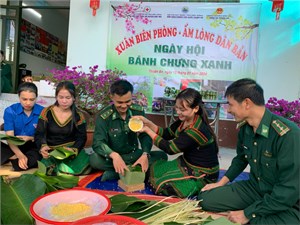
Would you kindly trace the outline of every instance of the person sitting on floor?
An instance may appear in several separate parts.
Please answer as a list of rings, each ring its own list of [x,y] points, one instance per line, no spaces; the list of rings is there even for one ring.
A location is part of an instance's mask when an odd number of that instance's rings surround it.
[[[265,225],[274,224],[281,224],[296,225],[300,224],[299,195],[299,169],[300,129],[296,124],[280,116],[271,113],[265,106],[263,91],[262,87],[253,80],[245,78],[234,82],[228,87],[225,93],[227,97],[229,104],[228,112],[232,114],[239,123],[239,128],[237,148],[237,154],[233,160],[230,167],[221,180],[215,183],[206,185],[199,194],[198,198],[201,199],[201,206],[203,210],[218,212],[228,212],[228,218],[231,222],[242,224],[261,224]],[[250,179],[241,181],[226,185],[229,181],[233,181],[246,167],[249,163],[250,167]]]
[[[189,197],[196,195],[205,184],[217,181],[219,174],[218,149],[216,136],[209,123],[207,115],[201,95],[196,89],[188,88],[179,93],[175,99],[176,103],[175,108],[178,118],[170,127],[164,129],[156,125],[152,122],[145,118],[140,116],[135,117],[143,120],[144,126],[141,131],[147,133],[152,139],[155,145],[168,154],[172,155],[182,153],[179,157],[171,161],[157,161],[150,167],[150,176],[149,180],[154,189],[156,194],[171,195],[177,196],[182,198]]]
[[[149,164],[159,159],[167,160],[167,155],[161,151],[151,151],[152,145],[152,139],[144,132],[138,134],[130,130],[128,124],[130,118],[135,115],[145,115],[144,111],[142,106],[132,104],[132,98],[133,88],[132,84],[125,80],[118,80],[111,85],[110,90],[110,96],[113,104],[106,107],[102,110],[96,120],[95,132],[94,134],[92,147],[94,152],[90,156],[90,164],[95,169],[105,171],[102,176],[102,181],[114,179],[118,179],[120,174],[124,175],[125,170],[128,170],[128,165],[136,166],[136,165],[140,164],[144,173],[148,170]],[[140,150],[138,140],[140,141],[141,148]]]
[[[38,90],[35,84],[26,82],[19,85],[17,93],[19,97],[20,102],[12,105],[5,109],[4,114],[4,130],[6,135],[15,136],[27,142],[23,145],[15,145],[7,141],[8,145],[2,142],[1,143],[1,165],[9,161],[11,162],[13,167],[15,171],[28,170],[26,169],[37,167],[37,161],[41,158],[36,147],[34,140],[34,135],[38,120],[40,114],[44,107],[36,103],[36,101],[38,94]]]
[[[46,175],[57,175],[60,173],[64,173],[76,175],[85,174],[89,173],[89,159],[83,148],[87,139],[86,128],[86,122],[83,113],[76,108],[75,101],[75,88],[74,84],[68,81],[63,81],[57,85],[55,93],[56,102],[42,111],[39,119],[35,135],[35,140],[38,148],[43,158],[41,161],[46,167]],[[51,151],[55,150],[58,151],[63,151],[64,157],[56,157],[55,155],[51,155]]]

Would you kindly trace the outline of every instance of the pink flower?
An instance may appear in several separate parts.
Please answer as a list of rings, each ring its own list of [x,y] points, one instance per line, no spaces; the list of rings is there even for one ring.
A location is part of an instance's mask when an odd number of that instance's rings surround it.
[[[151,22],[152,21],[147,18],[144,18],[142,13],[144,9],[141,6],[142,3],[136,4],[138,3],[126,3],[122,5],[118,5],[117,7],[111,7],[114,9],[114,13],[113,14],[116,20],[119,18],[125,18],[125,27],[127,31],[133,33],[131,34],[135,34],[136,33],[134,23],[133,25],[133,21],[142,23],[147,24]]]
[[[281,99],[279,100],[275,97],[271,97],[268,101],[266,105],[266,109],[267,108],[272,112],[277,115],[284,117],[294,122],[300,127],[300,99],[290,102],[286,101],[288,100]]]
[[[46,78],[49,82],[53,82],[57,84],[62,81],[71,81],[75,85],[77,94],[76,99],[76,103],[78,108],[86,112],[92,116],[99,112],[100,109],[110,103],[109,90],[111,84],[115,81],[120,79],[127,75],[124,73],[116,69],[112,70],[108,70],[98,71],[98,65],[89,67],[88,73],[82,71],[82,66],[71,67],[73,68],[67,67],[62,70],[54,69],[50,71],[51,75]]]

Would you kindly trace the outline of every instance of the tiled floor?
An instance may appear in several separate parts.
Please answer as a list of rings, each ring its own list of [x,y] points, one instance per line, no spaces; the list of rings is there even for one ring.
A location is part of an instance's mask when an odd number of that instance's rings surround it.
[[[235,156],[236,154],[236,150],[234,149],[220,147],[219,153],[219,157],[220,167],[222,169],[228,169],[230,165],[232,160]],[[249,166],[248,165],[244,171],[245,172],[249,172],[250,170]]]

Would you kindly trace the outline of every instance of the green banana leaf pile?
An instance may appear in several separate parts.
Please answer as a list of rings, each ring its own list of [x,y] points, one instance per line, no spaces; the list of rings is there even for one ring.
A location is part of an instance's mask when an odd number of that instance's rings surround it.
[[[46,184],[39,178],[30,174],[24,174],[17,180],[9,184],[5,183],[5,180],[1,176],[1,224],[33,224],[33,220],[30,214],[29,209],[31,202],[38,197],[44,194],[46,189]]]
[[[122,194],[118,194],[110,197],[111,205],[111,209],[109,213],[112,214],[122,215],[132,217],[137,219],[141,218],[146,219],[156,212],[165,208],[169,204],[162,202],[158,203],[157,201],[143,200],[139,198],[133,196],[129,196]],[[203,222],[194,224],[195,225],[238,225],[231,222],[224,217],[219,217],[221,218],[214,219],[209,215]],[[183,223],[179,223],[172,221],[163,223],[163,225],[183,225]]]
[[[33,174],[23,174],[17,179],[12,181],[8,181],[3,177],[1,175],[1,224],[34,224],[33,218],[31,216],[29,211],[30,205],[36,198],[50,192],[63,189],[72,188],[78,185],[79,177],[63,174],[56,176],[46,176],[46,168],[44,164],[38,161],[38,170]],[[58,147],[49,154],[58,159],[64,159],[76,154],[76,153],[66,149],[63,147]],[[22,145],[26,142],[18,137],[0,134],[0,139],[10,141],[10,143],[17,145]]]
[[[53,191],[75,187],[78,183],[79,177],[68,175],[62,174],[58,176],[49,176],[45,175],[46,168],[44,168],[43,164],[39,162],[39,169],[33,174],[25,174],[21,175],[18,179],[12,181],[8,181],[1,175],[1,224],[34,224],[33,218],[31,217],[29,209],[31,204],[36,198]]]
[[[167,205],[165,204],[167,203],[160,203],[156,205],[156,201],[143,200],[133,196],[128,196],[123,194],[120,194],[110,197],[111,205],[111,212],[114,213],[132,217],[134,218],[138,218],[141,216],[150,214],[150,213],[162,208]],[[129,213],[129,212],[133,212],[134,213]]]

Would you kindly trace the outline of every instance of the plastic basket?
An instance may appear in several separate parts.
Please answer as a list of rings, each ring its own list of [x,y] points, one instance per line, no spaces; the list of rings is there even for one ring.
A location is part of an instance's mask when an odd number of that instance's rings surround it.
[[[99,215],[101,216],[97,216],[89,217],[76,221],[70,225],[101,225],[103,222],[103,225],[109,224],[110,225],[147,225],[141,221],[138,220],[130,217],[118,215]]]
[[[60,203],[70,203],[83,202],[93,207],[93,210],[95,214],[92,216],[97,216],[106,214],[110,210],[111,204],[110,200],[103,194],[99,191],[96,191],[88,189],[78,188],[73,188],[75,189],[62,190],[49,193],[39,197],[32,202],[30,208],[30,212],[32,216],[35,220],[35,225],[66,225],[70,224],[74,222],[74,220],[66,222],[56,221],[50,215],[50,207],[51,207]]]

